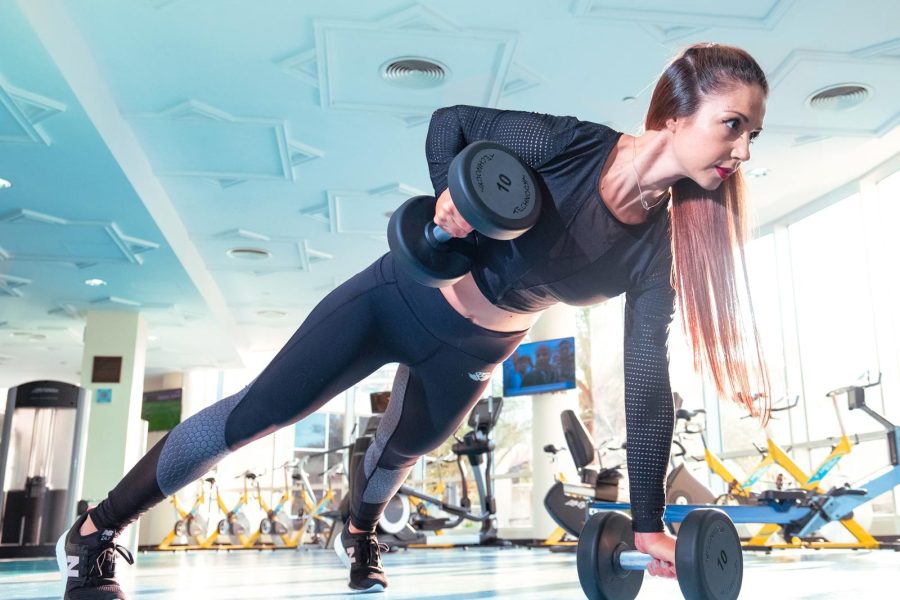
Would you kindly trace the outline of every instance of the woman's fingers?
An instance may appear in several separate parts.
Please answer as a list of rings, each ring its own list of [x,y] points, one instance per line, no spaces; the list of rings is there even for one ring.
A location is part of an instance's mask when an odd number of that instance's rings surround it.
[[[647,572],[652,576],[656,576],[670,578],[676,578],[676,573],[675,566],[672,564],[664,561],[654,560],[648,565]]]
[[[460,215],[454,210],[447,209],[440,215],[436,214],[435,221],[440,227],[455,237],[465,237],[472,229]]]
[[[470,233],[473,229],[458,212],[449,194],[449,190],[445,190],[438,199],[436,205],[434,222],[445,231],[455,237],[464,237]]]

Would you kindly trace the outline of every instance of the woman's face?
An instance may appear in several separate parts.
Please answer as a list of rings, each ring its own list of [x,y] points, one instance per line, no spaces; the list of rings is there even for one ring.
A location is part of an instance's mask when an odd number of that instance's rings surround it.
[[[703,95],[701,104],[696,113],[688,117],[668,120],[667,127],[672,134],[675,155],[681,166],[685,175],[707,190],[714,190],[744,162],[750,159],[750,145],[761,131],[765,112],[765,94],[760,86],[736,83],[732,89],[709,95]]]

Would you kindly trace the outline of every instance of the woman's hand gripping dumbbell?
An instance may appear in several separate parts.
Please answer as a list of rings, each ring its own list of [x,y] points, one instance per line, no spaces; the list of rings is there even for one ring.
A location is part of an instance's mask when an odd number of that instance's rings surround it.
[[[541,197],[537,177],[533,170],[507,149],[493,142],[473,142],[452,160],[448,173],[448,188],[436,199],[430,196],[419,196],[409,199],[392,214],[388,228],[388,242],[397,262],[411,277],[428,287],[444,287],[453,284],[470,271],[475,251],[474,241],[469,235],[473,230],[493,239],[508,240],[520,236],[536,223],[540,211]]]

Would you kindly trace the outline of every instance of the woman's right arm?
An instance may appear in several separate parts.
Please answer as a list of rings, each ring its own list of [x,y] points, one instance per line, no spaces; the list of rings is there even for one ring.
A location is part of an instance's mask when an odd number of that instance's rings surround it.
[[[426,141],[426,155],[437,202],[435,221],[454,236],[462,237],[471,231],[471,227],[462,218],[456,210],[447,190],[447,177],[449,166],[454,157],[468,145],[476,141],[487,140],[499,143],[510,149],[532,168],[538,168],[562,152],[572,137],[573,129],[578,120],[573,117],[561,117],[529,112],[502,110],[464,105],[458,105],[439,109],[432,114]]]

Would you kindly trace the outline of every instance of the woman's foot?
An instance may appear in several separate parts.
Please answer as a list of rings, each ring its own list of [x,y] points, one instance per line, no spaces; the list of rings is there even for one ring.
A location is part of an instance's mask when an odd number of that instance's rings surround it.
[[[386,546],[378,543],[376,533],[357,530],[348,523],[342,530],[334,545],[335,550],[342,563],[350,569],[349,580],[348,584],[350,588],[359,592],[381,592],[385,590],[388,583],[381,564],[380,553],[387,550]]]
[[[134,560],[130,552],[114,542],[118,533],[112,530],[97,531],[85,513],[76,520],[72,527],[61,536],[56,546],[56,554],[64,585],[64,600],[126,600],[126,596],[115,579],[115,564],[116,554],[121,555],[129,564],[133,564]],[[91,533],[83,535],[82,531]]]

